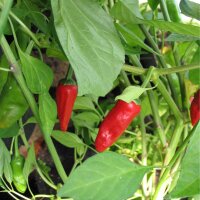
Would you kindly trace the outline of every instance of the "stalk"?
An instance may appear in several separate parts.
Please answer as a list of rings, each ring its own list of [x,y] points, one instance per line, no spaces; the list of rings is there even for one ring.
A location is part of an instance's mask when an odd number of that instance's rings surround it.
[[[155,97],[153,91],[149,90],[148,89],[147,93],[150,103],[153,115],[154,121],[155,121],[156,129],[158,133],[160,139],[163,146],[164,148],[166,145],[166,138],[165,136],[163,127],[161,119],[158,112],[158,107],[156,103]],[[143,70],[144,70],[143,67],[137,57],[138,56],[132,55],[130,57],[131,61]],[[142,80],[144,80],[144,76],[141,76]],[[149,87],[151,87],[150,84]]]
[[[184,110],[188,108],[184,108],[184,100],[186,96],[185,92],[184,81],[184,74],[182,73],[180,74],[178,74],[178,76],[181,92],[182,99],[181,104],[183,105],[181,105]],[[167,10],[166,2],[164,0],[160,0],[160,3],[163,15],[165,20],[170,22],[171,21],[169,16],[168,9]],[[172,45],[173,49],[173,54],[176,65],[176,66],[180,66],[180,59],[177,51],[175,47],[175,41]]]
[[[161,177],[156,189],[156,190],[152,199],[153,200],[157,200],[161,189],[163,185],[166,181],[167,180],[172,167],[179,158],[180,155],[181,157],[181,153],[185,150],[188,143],[193,135],[195,131],[193,129],[188,135],[181,145],[180,146],[179,148],[170,161],[167,168],[165,170]],[[172,147],[172,144],[171,145]]]
[[[139,26],[142,31],[146,37],[153,49],[157,54],[158,55],[156,55],[159,62],[163,68],[168,68],[162,55],[161,54],[161,53],[157,45],[149,33],[146,28],[143,24],[139,24]],[[174,82],[171,76],[169,75],[167,75],[167,79],[169,83],[170,88],[172,93],[173,98],[177,105],[178,105],[179,101],[178,103],[178,97],[176,93],[176,91],[174,87]]]
[[[188,65],[175,67],[171,68],[163,69],[155,68],[154,73],[155,74],[159,75],[158,76],[171,74],[174,73],[180,73],[182,72],[191,70],[200,68],[200,65],[198,64],[194,64],[192,65]],[[135,75],[142,75],[146,73],[147,73],[148,69],[139,68],[134,66],[128,65],[124,65],[122,69],[125,71],[133,73]],[[139,66],[141,65],[137,65],[135,66]]]

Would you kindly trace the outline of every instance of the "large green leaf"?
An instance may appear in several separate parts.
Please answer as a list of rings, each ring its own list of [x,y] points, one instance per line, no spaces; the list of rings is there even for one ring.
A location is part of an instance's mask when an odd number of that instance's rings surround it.
[[[39,96],[39,112],[40,118],[42,125],[43,131],[47,132],[47,133],[51,134],[52,131],[55,123],[56,121],[57,113],[57,109],[55,101],[52,98],[49,94],[50,93],[44,93]]]
[[[39,94],[43,93],[49,90],[53,80],[53,73],[49,66],[48,66],[43,62],[42,61],[27,54],[21,51],[19,51],[19,54],[22,65],[22,70],[26,80],[28,86],[32,93]]]
[[[56,31],[62,47],[74,70],[79,87],[79,95],[88,94],[93,94],[97,96],[104,96],[112,87],[114,81],[119,73],[124,62],[124,50],[117,34],[111,18],[106,13],[100,6],[97,1],[89,0],[67,0],[69,1],[61,0],[51,0],[52,7]]]
[[[146,167],[137,165],[131,162],[125,157],[119,154],[112,152],[105,152],[92,157],[87,160],[71,174],[67,180],[64,185],[58,192],[58,196],[63,197],[71,197],[75,200],[106,200],[110,199],[115,200],[119,200],[126,199],[132,196],[139,186],[145,173],[149,171],[151,167]]]
[[[200,20],[200,4],[190,1],[186,0],[181,0],[180,5],[181,12],[185,15],[196,19]]]
[[[194,132],[189,144],[186,152],[183,158],[181,165],[181,169],[179,178],[177,182],[177,184],[174,189],[171,193],[171,197],[175,198],[193,196],[199,194],[200,194],[200,150],[199,146],[200,138],[200,121],[194,129]]]

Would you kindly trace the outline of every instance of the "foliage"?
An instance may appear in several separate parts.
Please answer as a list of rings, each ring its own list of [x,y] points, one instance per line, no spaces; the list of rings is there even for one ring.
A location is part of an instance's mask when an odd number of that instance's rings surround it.
[[[200,87],[200,62],[199,57],[200,49],[199,4],[188,0],[181,0],[178,6],[174,0],[161,1],[157,0],[149,0],[142,4],[137,0],[43,0],[0,0],[0,175],[0,195],[4,191],[16,199],[29,199],[46,198],[50,199],[99,200],[152,199],[152,200],[180,198],[185,197],[196,198],[200,195],[199,136],[200,122],[193,127],[191,123],[190,109],[191,99]],[[123,134],[119,131],[120,138],[103,153],[98,153],[94,146],[96,138],[99,133],[99,127],[107,115],[119,100],[129,102],[133,101],[141,106],[141,112],[129,125]],[[52,94],[55,80],[57,76],[53,70],[54,61],[69,65],[65,80],[69,84],[76,82],[78,89],[78,96],[74,104],[68,131],[62,131],[57,128],[59,123],[55,93]],[[23,168],[23,174],[28,186],[26,194],[22,194],[15,190],[11,165],[11,158],[19,152],[18,143],[19,136],[26,148],[25,162]],[[37,125],[40,129],[58,174],[51,176],[51,167],[38,157],[37,144],[30,145],[26,133],[26,127],[30,124]],[[66,148],[74,149],[74,162],[70,173],[66,174],[67,166],[63,165],[54,144],[55,140]],[[49,194],[36,194],[29,185],[29,176],[35,170],[47,187],[51,188]],[[114,126],[115,130],[119,130],[120,124],[124,119],[118,119]],[[25,119],[27,109],[33,114],[29,119]],[[190,18],[189,23],[183,19],[184,14]],[[12,141],[10,145],[6,145],[6,140]],[[60,113],[65,113],[65,108],[61,108]],[[93,156],[87,159],[89,152]],[[106,126],[107,132],[112,133]],[[103,132],[104,137],[108,134]],[[123,117],[127,115],[122,112]]]

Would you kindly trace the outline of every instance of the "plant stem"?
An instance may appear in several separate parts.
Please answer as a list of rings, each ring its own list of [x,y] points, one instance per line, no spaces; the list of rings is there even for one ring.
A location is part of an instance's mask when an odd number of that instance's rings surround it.
[[[157,87],[160,92],[164,98],[165,100],[166,101],[173,112],[175,117],[177,118],[175,119],[182,119],[182,114],[179,110],[177,106],[168,92],[161,80],[158,78],[159,79],[154,79],[153,81],[156,86],[157,84]]]
[[[186,96],[185,94],[184,79],[184,74],[182,73],[180,74],[178,74],[178,76],[180,87],[182,99],[181,100],[182,107],[185,111],[184,104],[185,103],[183,103]],[[160,3],[163,15],[165,20],[170,22],[171,21],[169,15],[165,0],[160,0]],[[176,46],[175,42],[173,43],[172,44],[173,50],[173,54],[176,65],[176,66],[180,66],[180,59],[177,51],[175,47]]]
[[[10,10],[12,6],[13,2],[13,0],[8,0],[4,2],[7,2],[3,4],[6,4],[4,5],[3,6],[1,2],[1,8],[2,12],[1,10],[0,21],[0,28],[1,26],[0,31],[0,41],[3,34],[4,28],[5,28],[9,13]]]
[[[29,146],[28,142],[26,138],[25,133],[23,126],[22,119],[19,120],[20,131],[20,135],[23,142],[27,150],[28,150]]]
[[[186,71],[200,68],[200,65],[196,64],[192,65],[189,65],[181,66],[165,69],[161,69],[155,68],[154,73],[158,75],[166,75],[174,73],[178,73]],[[125,71],[130,72],[135,75],[142,75],[146,73],[147,73],[148,69],[139,68],[134,66],[128,65],[124,65],[122,69]],[[139,66],[138,64],[137,66]]]
[[[147,93],[151,107],[155,123],[158,134],[160,139],[163,146],[163,147],[166,146],[166,138],[164,134],[164,131],[161,119],[158,112],[158,106],[157,106],[154,94],[152,90],[148,90]],[[131,55],[130,58],[133,63],[137,65],[142,69],[143,69],[143,67],[140,62],[136,55]],[[141,76],[142,80],[144,80],[144,76]],[[151,87],[150,84],[149,87]]]
[[[19,154],[18,139],[18,135],[16,136],[15,137],[14,145],[15,149],[15,157],[17,157],[21,154]]]
[[[157,54],[156,57],[157,55],[158,60],[163,68],[168,68],[162,55],[161,54],[161,53],[157,45],[149,33],[146,28],[143,24],[139,24],[139,26],[149,42],[153,49]],[[178,106],[178,96],[177,96],[172,77],[169,75],[167,75],[167,77],[169,84],[172,94],[173,98],[175,101]]]
[[[40,121],[39,112],[36,101],[35,101],[34,97],[27,87],[19,65],[15,58],[15,57],[12,52],[9,45],[6,40],[4,36],[2,36],[1,43],[1,45],[5,55],[7,58],[9,62],[14,75],[26,99],[29,104],[32,111],[36,119],[39,124],[44,136],[44,138],[49,150],[54,161],[54,163],[60,176],[63,181],[64,182],[67,178],[67,176],[62,165],[58,155],[56,151],[55,147],[48,132],[44,131]]]
[[[123,70],[122,69],[121,74],[122,76],[126,85],[126,86],[130,86],[131,84],[129,80],[125,71]]]
[[[170,21],[170,18],[167,8],[165,1],[166,0],[160,0],[160,5],[163,15],[163,16],[166,21]]]
[[[48,180],[43,174],[38,165],[36,167],[38,173],[45,183],[55,190],[57,190],[57,187]]]
[[[196,130],[192,130],[188,135],[186,139],[183,142],[179,148],[174,156],[172,156],[172,158],[169,163],[168,166],[162,175],[158,184],[152,200],[157,200],[157,198],[159,194],[159,192],[162,186],[165,182],[168,177],[171,170],[171,168],[177,160],[182,152],[186,147],[188,143],[193,135],[195,131]]]
[[[146,135],[146,131],[144,121],[144,117],[142,115],[142,111],[139,116],[140,124],[140,128],[142,136],[142,164],[145,166],[147,166],[147,146]],[[148,195],[147,188],[147,174],[146,174],[143,179],[142,185],[142,189],[145,197],[149,196]]]
[[[72,66],[70,65],[69,64],[67,73],[66,77],[66,81],[70,79],[72,79],[74,71],[73,70]]]

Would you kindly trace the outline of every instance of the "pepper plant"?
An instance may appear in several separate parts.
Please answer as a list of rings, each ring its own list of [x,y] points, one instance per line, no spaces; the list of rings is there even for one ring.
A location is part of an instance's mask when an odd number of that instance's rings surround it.
[[[3,193],[7,193],[12,199],[39,199],[112,200],[150,199],[154,200],[187,198],[198,199],[200,194],[200,150],[199,146],[200,138],[200,104],[199,100],[200,78],[200,63],[199,59],[200,49],[199,4],[188,0],[151,0],[145,1],[129,0],[0,0],[0,45],[1,49],[0,66],[0,198]],[[33,124],[39,127],[58,174],[52,176],[49,164],[39,159],[40,155],[34,145],[30,144],[26,129],[27,124]],[[60,63],[68,63],[69,67],[64,80],[59,76],[60,83],[56,86],[55,95],[49,92],[55,77],[51,66],[47,64],[47,58],[52,58]],[[54,140],[67,148],[73,149],[74,159],[70,172],[66,172],[67,166],[62,164],[58,150],[55,145]],[[32,189],[29,177],[34,170],[50,190],[44,195]],[[25,146],[26,152],[23,156],[19,149],[21,142]],[[28,120],[26,113],[31,111],[32,115]],[[9,139],[10,144],[4,143]],[[92,156],[88,158],[88,151]]]

